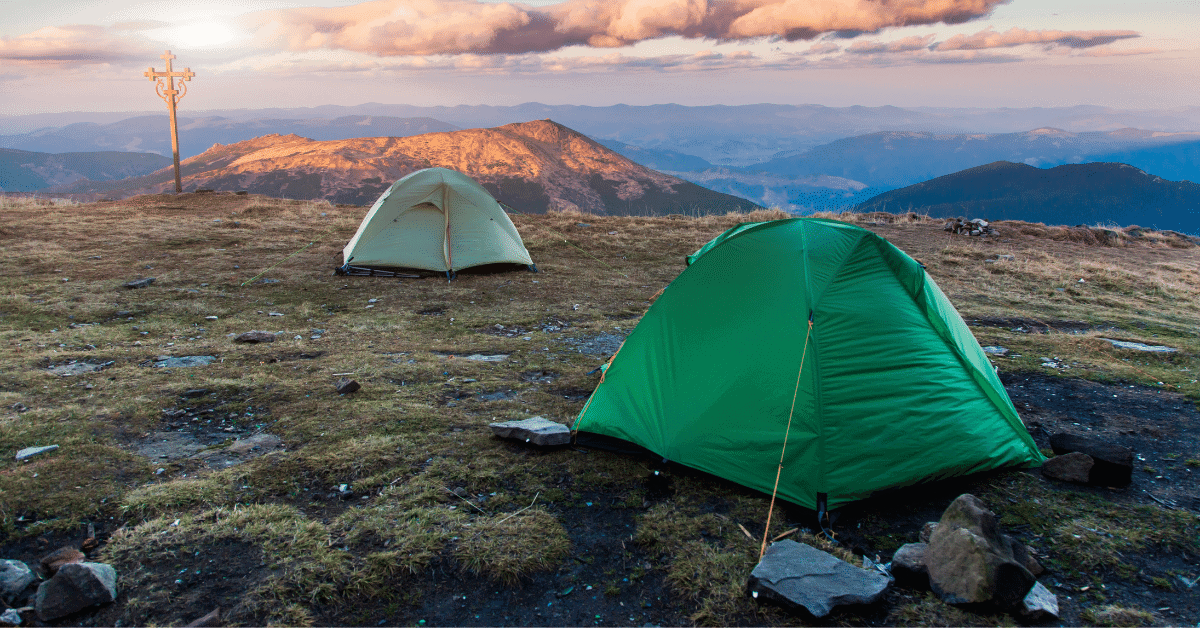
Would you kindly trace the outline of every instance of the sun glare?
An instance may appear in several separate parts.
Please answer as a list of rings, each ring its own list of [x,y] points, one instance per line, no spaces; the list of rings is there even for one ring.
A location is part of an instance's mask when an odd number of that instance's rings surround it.
[[[217,47],[227,43],[233,39],[234,35],[233,31],[226,25],[210,21],[208,22],[200,22],[161,30],[161,38],[165,41],[178,48],[198,48]]]

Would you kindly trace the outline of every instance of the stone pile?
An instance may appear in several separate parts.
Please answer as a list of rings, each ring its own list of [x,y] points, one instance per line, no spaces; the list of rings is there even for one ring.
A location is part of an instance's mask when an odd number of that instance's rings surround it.
[[[1045,571],[1024,544],[1000,531],[997,517],[976,497],[965,493],[954,500],[938,522],[928,522],[920,534],[921,542],[906,544],[896,551],[891,562],[891,571],[898,585],[916,588],[929,588],[945,602],[953,604],[988,604],[1030,620],[1058,616],[1057,597],[1035,579]]]
[[[1042,473],[1048,478],[1069,482],[1121,488],[1129,486],[1132,480],[1133,453],[1130,448],[1106,442],[1096,437],[1062,432],[1051,434],[1050,441],[1055,457],[1049,459],[1043,464]]]
[[[967,220],[960,217],[946,222],[943,227],[944,231],[950,232],[962,235],[979,236],[997,235],[997,230],[989,226],[989,222],[982,219],[975,219]]]
[[[86,555],[78,548],[67,546],[50,553],[39,560],[36,571],[23,561],[7,559],[0,560],[0,605],[8,608],[0,619],[0,624],[15,626],[23,625],[34,619],[43,622],[54,621],[94,606],[113,602],[118,594],[116,569],[109,564],[87,561]],[[95,548],[94,536],[83,543],[84,548]]]

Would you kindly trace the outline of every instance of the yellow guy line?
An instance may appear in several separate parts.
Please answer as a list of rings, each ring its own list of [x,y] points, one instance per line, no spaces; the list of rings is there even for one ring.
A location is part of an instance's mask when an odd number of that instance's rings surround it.
[[[760,553],[760,561],[765,552],[774,505],[785,454],[797,396],[809,340],[813,325],[811,315],[808,324],[801,362],[799,368],[787,426],[781,452],[781,456],[773,489],[770,506]]]

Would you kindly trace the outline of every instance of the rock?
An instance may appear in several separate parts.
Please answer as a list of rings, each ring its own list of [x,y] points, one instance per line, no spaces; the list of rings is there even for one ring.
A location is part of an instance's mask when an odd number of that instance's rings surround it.
[[[1050,435],[1050,444],[1056,456],[1079,451],[1093,458],[1094,464],[1089,473],[1089,483],[1103,486],[1126,487],[1131,483],[1132,477],[1133,451],[1129,448],[1105,442],[1095,437],[1060,432]]]
[[[1094,465],[1094,460],[1086,454],[1078,452],[1073,452],[1050,458],[1043,463],[1041,470],[1043,475],[1049,478],[1062,481],[1084,484],[1089,483],[1089,474]]]
[[[216,626],[221,625],[219,620],[220,614],[220,606],[211,611],[205,615],[187,624],[184,628],[198,628],[210,626]]]
[[[159,360],[155,362],[154,367],[159,368],[182,368],[206,365],[213,363],[216,359],[214,356],[186,356],[176,357],[160,356]]]
[[[924,524],[919,534],[919,540],[924,543],[928,543],[934,531],[938,526],[938,522],[931,521]]]
[[[1036,582],[1033,587],[1023,600],[1022,605],[1018,612],[1025,619],[1029,621],[1044,621],[1058,618],[1059,609],[1057,596],[1039,582]]]
[[[282,444],[282,440],[278,437],[274,435],[266,433],[260,433],[243,439],[235,440],[228,448],[228,452],[232,454],[244,454],[252,452],[256,448],[264,450],[276,448]]]
[[[984,346],[983,349],[987,354],[992,355],[1003,357],[1007,356],[1009,353],[1009,349],[999,346]]]
[[[21,449],[16,454],[16,461],[22,461],[46,453],[52,452],[58,449],[59,445],[47,445],[49,446],[32,447]]]
[[[117,597],[117,573],[113,567],[103,563],[84,562],[64,565],[53,578],[41,584],[37,592],[35,607],[39,618],[43,621],[54,620],[94,605],[112,602]]]
[[[241,334],[235,338],[235,342],[250,343],[265,343],[274,342],[275,336],[272,332],[252,330]]]
[[[508,358],[508,354],[485,355],[479,354],[473,354],[466,356],[464,356],[460,359],[475,361],[494,362],[502,362]]]
[[[136,289],[150,286],[156,279],[152,277],[134,280],[125,283],[124,287],[128,289]]]
[[[209,393],[209,389],[189,389],[182,394],[182,397],[187,398],[196,398],[201,397]]]
[[[69,363],[52,366],[48,369],[53,374],[64,377],[79,375],[86,373],[99,371],[114,364],[114,360],[101,363],[83,362],[77,362],[73,361]]]
[[[567,444],[571,442],[571,433],[568,427],[540,416],[524,420],[492,423],[489,426],[498,437],[518,439],[541,446],[553,446]]]
[[[81,551],[73,547],[67,546],[54,551],[43,557],[39,562],[48,575],[54,575],[63,565],[73,563],[81,563],[87,558]]]
[[[1116,340],[1107,338],[1100,337],[1100,339],[1108,342],[1117,348],[1127,349],[1147,352],[1170,353],[1178,352],[1180,350],[1171,347],[1158,345],[1147,345],[1142,343]]]
[[[879,571],[859,568],[811,546],[786,539],[772,544],[752,571],[748,584],[751,595],[758,599],[774,600],[792,608],[803,608],[817,618],[826,617],[835,606],[851,604],[868,604],[878,601],[889,586],[889,578]]]
[[[9,604],[37,579],[32,570],[21,560],[0,560],[0,600]]]
[[[907,586],[913,588],[927,588],[929,584],[929,578],[928,569],[925,563],[925,554],[927,550],[927,542],[904,544],[894,554],[891,561],[891,572],[901,586]]]
[[[0,626],[20,626],[22,622],[21,616],[18,610],[10,608],[1,613],[0,614]]]
[[[335,386],[338,393],[341,394],[347,394],[355,392],[361,388],[360,384],[355,380],[348,378],[342,378],[336,382]]]
[[[1034,584],[1035,578],[1013,553],[1012,540],[1000,533],[996,516],[977,498],[967,493],[955,499],[945,512],[931,536],[925,556],[932,590],[946,603],[980,603],[991,602],[1002,607],[1009,607],[1019,604]]]

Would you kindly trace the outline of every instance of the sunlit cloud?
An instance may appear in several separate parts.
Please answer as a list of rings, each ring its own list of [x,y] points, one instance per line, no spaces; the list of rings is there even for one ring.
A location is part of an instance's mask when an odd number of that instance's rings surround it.
[[[1129,30],[1100,30],[1078,31],[1044,30],[1027,30],[1019,28],[1013,28],[1002,33],[991,30],[982,31],[971,35],[958,35],[936,45],[937,50],[973,50],[1014,47],[1029,44],[1042,44],[1080,49],[1110,44],[1118,40],[1140,37],[1138,32]]]
[[[931,34],[924,36],[913,36],[894,41],[886,42],[864,41],[856,42],[846,49],[847,53],[863,54],[907,52],[928,49],[935,36]]]
[[[858,34],[893,27],[940,23],[959,23],[983,16],[1005,0],[898,0],[891,2],[858,0],[571,0],[543,7],[469,0],[374,0],[346,7],[271,10],[247,14],[242,22],[260,46],[287,50],[346,49],[381,56],[449,54],[512,54],[555,51],[570,46],[613,48],[670,36],[725,42],[772,38],[790,41],[810,39],[824,33]]]
[[[105,27],[89,25],[69,25],[43,28],[33,32],[15,37],[0,38],[0,59],[8,62],[42,64],[81,63],[85,64],[120,63],[130,62],[154,54],[155,46],[145,38],[124,28]]]

